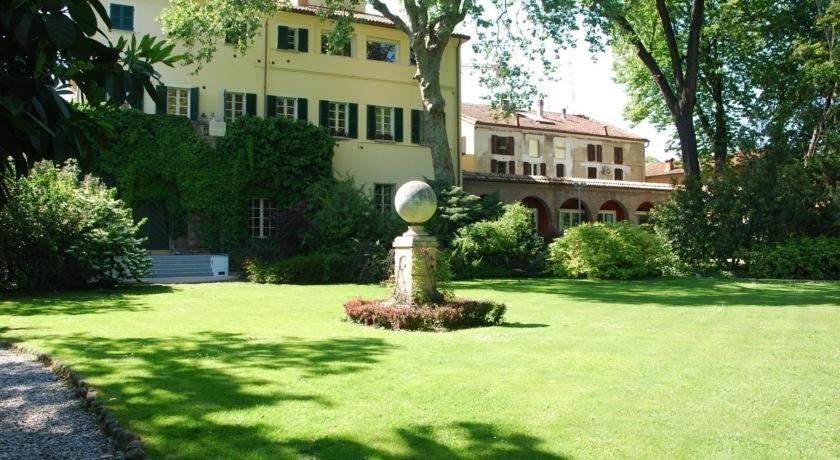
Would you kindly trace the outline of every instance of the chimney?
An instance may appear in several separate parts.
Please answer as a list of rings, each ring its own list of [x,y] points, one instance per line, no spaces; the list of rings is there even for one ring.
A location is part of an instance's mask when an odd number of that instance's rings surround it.
[[[544,117],[544,101],[541,97],[538,102],[538,114],[540,117]]]
[[[675,159],[674,158],[671,158],[665,162],[668,163],[669,167],[668,169],[669,171],[674,170],[674,163]]]
[[[562,110],[562,120],[566,120],[567,115],[567,111],[565,107]]]

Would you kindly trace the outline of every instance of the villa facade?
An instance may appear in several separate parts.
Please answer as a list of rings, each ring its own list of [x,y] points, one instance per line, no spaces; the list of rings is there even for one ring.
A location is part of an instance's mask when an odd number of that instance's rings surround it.
[[[534,113],[522,112],[500,119],[486,105],[462,104],[461,131],[464,138],[462,144],[462,183],[466,191],[481,195],[497,192],[504,202],[520,202],[533,209],[538,230],[541,235],[549,237],[560,235],[567,228],[589,221],[614,222],[625,220],[645,224],[649,212],[656,202],[666,198],[674,188],[671,184],[646,183],[644,154],[646,139],[582,115],[538,111]]]

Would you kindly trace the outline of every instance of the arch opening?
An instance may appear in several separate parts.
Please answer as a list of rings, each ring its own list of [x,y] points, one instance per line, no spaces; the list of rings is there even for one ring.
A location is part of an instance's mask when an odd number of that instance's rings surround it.
[[[627,214],[622,205],[617,200],[609,200],[601,205],[598,214],[598,222],[607,223],[613,223],[625,220],[627,220]]]
[[[528,196],[520,202],[527,208],[532,210],[535,227],[539,235],[544,236],[550,235],[549,216],[548,208],[542,200],[532,196]]]

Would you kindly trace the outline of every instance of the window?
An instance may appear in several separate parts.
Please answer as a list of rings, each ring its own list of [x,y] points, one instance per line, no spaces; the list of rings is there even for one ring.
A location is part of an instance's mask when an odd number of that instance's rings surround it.
[[[559,222],[560,232],[565,230],[581,224],[583,221],[584,212],[581,210],[577,210],[561,209],[559,216]]]
[[[598,222],[605,223],[616,223],[616,211],[608,210],[601,210],[598,214]]]
[[[563,164],[556,164],[555,169],[556,177],[565,177],[565,165]]]
[[[187,88],[167,87],[167,113],[173,115],[189,116],[189,89]]]
[[[232,122],[240,118],[245,115],[246,103],[245,101],[246,97],[245,93],[231,92],[225,92],[224,97],[224,117],[226,122]]]
[[[376,139],[393,140],[393,108],[387,107],[376,106],[374,110],[375,116],[374,138]]]
[[[539,157],[540,155],[540,144],[539,140],[535,139],[530,139],[529,142],[529,155],[532,157]]]
[[[597,179],[597,168],[595,167],[588,167],[587,170],[587,177],[590,179]]]
[[[328,121],[328,129],[330,130],[331,134],[335,136],[348,137],[349,128],[348,127],[348,103],[330,102],[329,104]]]
[[[352,57],[351,46],[350,38],[346,43],[343,48],[330,51],[329,34],[325,33],[321,35],[321,53],[327,55],[339,56]]]
[[[543,163],[535,163],[523,162],[523,175],[539,175],[546,176],[547,166]]]
[[[393,200],[395,185],[393,184],[374,184],[374,199],[375,205],[378,211],[383,214],[390,213],[393,211]]]
[[[273,219],[275,210],[274,204],[272,200],[264,198],[251,199],[250,208],[251,211],[249,227],[251,237],[258,238],[266,238],[270,236],[274,225]]]
[[[296,99],[288,97],[276,97],[276,116],[291,119],[296,119]]]
[[[649,222],[649,213],[646,211],[637,211],[636,216],[637,224],[641,225],[646,224]]]
[[[413,49],[414,48],[411,48],[409,56],[410,65],[416,66],[417,64],[416,55]]]
[[[501,155],[514,155],[514,137],[491,136],[491,153]]]
[[[428,144],[428,136],[426,127],[428,114],[425,114],[423,110],[411,109],[411,142],[415,144]]]
[[[603,162],[602,155],[602,145],[587,144],[587,160],[590,162]]]
[[[553,141],[555,159],[565,159],[566,154],[565,143],[565,138],[554,138]]]
[[[278,29],[278,49],[286,49],[297,50],[298,48],[297,44],[298,40],[298,29],[296,28],[279,26]],[[281,46],[283,40],[285,40],[285,46]],[[282,34],[283,36],[279,36]]]
[[[614,174],[615,180],[621,181],[624,180],[623,170],[618,168],[617,167],[614,171]]]
[[[393,63],[396,62],[396,51],[397,47],[395,43],[373,40],[368,40],[367,43],[367,54],[366,52],[367,59]]]
[[[509,162],[503,161],[491,160],[491,173],[503,174],[514,173],[515,162]],[[507,168],[510,164],[511,168]],[[510,169],[510,171],[507,170]]]
[[[133,31],[134,19],[134,6],[112,3],[110,6],[110,18],[113,30],[114,29],[129,31]]]
[[[614,150],[614,163],[617,164],[623,164],[623,148],[619,147],[615,147]]]

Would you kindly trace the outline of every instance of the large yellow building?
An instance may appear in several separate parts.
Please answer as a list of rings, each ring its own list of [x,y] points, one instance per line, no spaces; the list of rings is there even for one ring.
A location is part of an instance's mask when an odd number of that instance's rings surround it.
[[[333,168],[336,176],[351,175],[375,197],[381,206],[389,206],[395,189],[406,181],[434,177],[429,147],[422,144],[423,134],[420,128],[421,101],[407,37],[388,20],[378,15],[358,13],[350,45],[339,55],[326,54],[323,35],[330,30],[330,24],[315,16],[319,8],[304,0],[267,20],[261,29],[253,46],[243,55],[230,44],[221,44],[213,60],[193,76],[193,67],[158,67],[163,85],[158,91],[166,97],[166,104],[157,106],[152,98],[146,94],[142,106],[143,111],[183,115],[195,120],[231,121],[246,114],[261,116],[285,116],[303,119],[330,129],[336,140]],[[157,19],[169,2],[158,0],[118,0],[108,5],[113,25],[109,37],[149,34],[163,36]],[[459,113],[459,48],[468,37],[454,35],[444,53],[440,79],[446,102],[448,136],[454,164],[458,166]]]

